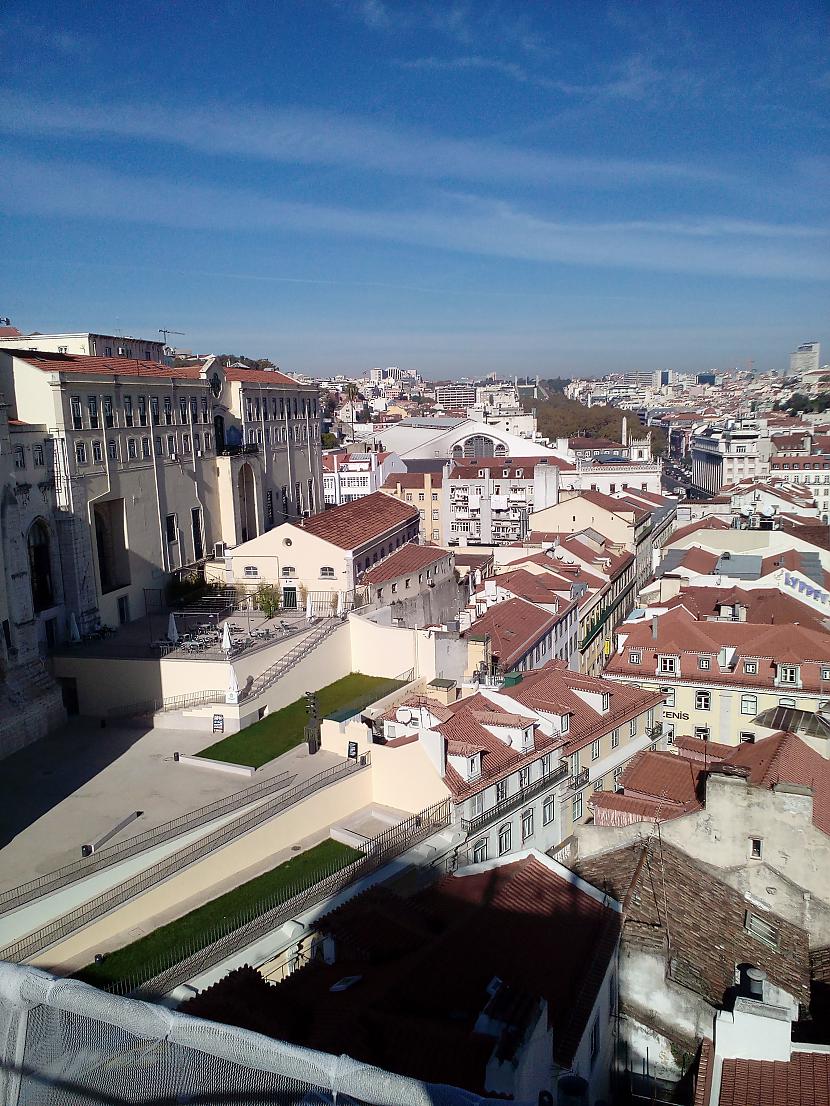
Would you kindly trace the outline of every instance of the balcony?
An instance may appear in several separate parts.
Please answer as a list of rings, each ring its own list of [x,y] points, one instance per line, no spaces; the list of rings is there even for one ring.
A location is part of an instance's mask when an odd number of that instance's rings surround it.
[[[236,456],[242,454],[257,454],[261,451],[258,443],[247,443],[238,445],[226,445],[219,454],[219,456]]]
[[[471,819],[461,819],[462,828],[469,833],[474,833],[520,807],[536,795],[550,787],[559,783],[568,776],[568,769],[567,764],[561,764],[554,771],[528,785],[512,795],[507,796],[492,807]]]

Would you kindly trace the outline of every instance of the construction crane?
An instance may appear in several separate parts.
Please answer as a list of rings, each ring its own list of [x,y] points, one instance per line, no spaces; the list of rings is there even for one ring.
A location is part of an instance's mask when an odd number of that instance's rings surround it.
[[[185,332],[180,332],[167,328],[160,328],[158,332],[162,334],[164,338],[164,343],[166,347],[168,344],[168,335],[171,334],[180,336],[184,336]]]

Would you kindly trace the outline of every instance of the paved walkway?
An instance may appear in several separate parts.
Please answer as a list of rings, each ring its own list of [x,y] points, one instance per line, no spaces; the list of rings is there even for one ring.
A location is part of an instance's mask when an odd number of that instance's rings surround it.
[[[134,728],[100,727],[88,719],[75,719],[62,729],[3,760],[0,775],[0,890],[5,890],[79,858],[81,845],[102,836],[136,809],[145,813],[112,840],[121,840],[245,788],[248,784],[286,772],[296,775],[296,784],[341,760],[336,755],[322,751],[311,757],[303,744],[260,769],[251,779],[173,762],[173,752],[194,753],[210,744],[210,734],[184,730],[152,730],[147,732]]]

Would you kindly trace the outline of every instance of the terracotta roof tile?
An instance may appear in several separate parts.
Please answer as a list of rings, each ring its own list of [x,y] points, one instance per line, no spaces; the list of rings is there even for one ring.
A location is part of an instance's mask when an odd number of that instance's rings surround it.
[[[198,380],[202,379],[202,366],[169,366],[159,362],[121,357],[114,358],[44,352],[29,352],[9,349],[5,351],[45,372],[56,372],[74,374],[99,374],[109,376],[130,376]]]
[[[343,549],[356,549],[407,523],[416,522],[419,517],[417,509],[381,492],[376,492],[349,503],[343,504],[303,520],[300,527],[310,533]]]
[[[377,585],[404,576],[408,573],[415,573],[453,557],[447,551],[439,547],[419,545],[415,543],[406,543],[383,560],[364,573],[361,578],[362,583]]]
[[[790,1062],[729,1059],[723,1061],[719,1099],[719,1106],[830,1106],[830,1056],[826,1053],[804,1053],[794,1052]]]
[[[514,598],[494,605],[462,635],[467,638],[489,636],[492,654],[498,657],[502,667],[506,670],[522,659],[559,620],[559,616],[551,614],[520,598]]]

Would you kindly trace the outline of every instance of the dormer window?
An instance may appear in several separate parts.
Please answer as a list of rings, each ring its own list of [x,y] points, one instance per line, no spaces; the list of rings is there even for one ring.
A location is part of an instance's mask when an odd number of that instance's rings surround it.
[[[605,713],[609,710],[610,704],[610,694],[605,691],[602,695],[602,712]]]
[[[677,658],[673,656],[661,656],[659,659],[659,672],[663,674],[677,674]]]
[[[821,667],[821,680],[830,680],[830,667]]]
[[[710,657],[698,657],[698,666],[700,670],[707,671],[710,669]]]
[[[560,718],[560,729],[563,734],[569,732],[570,724],[570,719],[569,714],[563,714]]]
[[[744,661],[744,670],[745,674],[756,675],[758,670],[758,666],[756,661]],[[826,671],[830,672],[830,670]]]
[[[633,665],[641,665],[641,652],[630,652],[629,657],[629,663]]]
[[[778,666],[778,679],[781,684],[799,685],[800,666],[796,665],[783,664]]]
[[[480,772],[480,754],[476,754],[468,758],[468,778],[472,779],[478,776]]]

